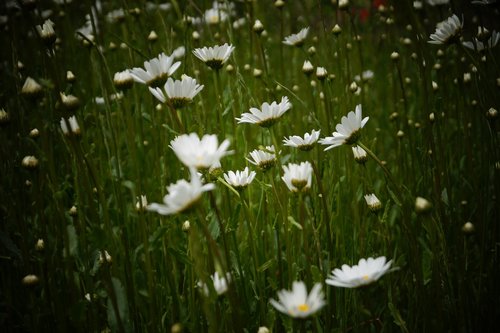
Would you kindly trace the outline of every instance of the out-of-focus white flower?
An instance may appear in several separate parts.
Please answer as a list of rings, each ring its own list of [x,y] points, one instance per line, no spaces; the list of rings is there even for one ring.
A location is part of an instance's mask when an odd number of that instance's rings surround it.
[[[48,44],[52,44],[56,40],[56,36],[54,28],[54,23],[49,19],[42,24],[44,25],[38,25],[37,24],[36,29],[41,39]]]
[[[352,111],[348,113],[347,117],[343,116],[341,119],[341,123],[336,125],[336,132],[333,132],[331,137],[326,137],[320,140],[319,143],[329,146],[325,150],[325,151],[344,144],[352,145],[358,141],[361,135],[360,131],[368,121],[369,117],[362,118],[362,108],[360,104],[358,104],[355,109],[355,112]]]
[[[179,46],[172,52],[172,56],[176,59],[179,59],[184,57],[185,55],[185,47],[183,46]]]
[[[118,72],[114,74],[114,76],[113,80],[114,84],[117,88],[122,90],[130,88],[133,85],[134,79],[131,74],[129,70],[123,70],[125,71]]]
[[[294,318],[304,318],[313,314],[322,308],[325,304],[324,296],[321,285],[320,283],[316,283],[308,295],[304,281],[295,281],[292,286],[292,290],[290,291],[284,289],[278,292],[278,296],[279,302],[273,299],[269,301],[277,310]]]
[[[303,65],[302,70],[305,74],[309,76],[310,75],[314,72],[314,67],[310,61],[309,60],[305,60]]]
[[[462,30],[463,24],[457,16],[454,14],[446,20],[437,24],[435,33],[430,35],[430,39],[427,43],[436,44],[447,44],[452,43],[458,40]]]
[[[149,87],[150,92],[159,100],[163,103],[167,101],[176,109],[182,108],[192,102],[193,98],[205,87],[197,83],[195,79],[183,74],[181,80],[173,80],[172,78],[168,78],[167,82],[165,83],[164,87],[167,97],[160,88],[156,87],[155,88]]]
[[[277,163],[277,160],[274,146],[272,145],[267,147],[266,145],[265,150],[261,150],[257,149],[250,152],[251,159],[246,159],[251,163],[255,165],[263,171],[266,171],[272,167]]]
[[[367,155],[366,151],[362,148],[356,145],[351,147],[353,148],[352,149],[355,161],[361,164],[364,164],[367,160]]]
[[[81,131],[76,118],[75,116],[72,116],[67,119],[67,121],[63,118],[61,118],[60,123],[61,130],[62,130],[64,135],[68,135],[73,134],[77,136],[81,134]],[[68,125],[69,123],[69,127],[68,129]]]
[[[256,175],[256,171],[249,171],[249,167],[244,167],[246,168],[242,171],[235,171],[237,172],[229,171],[230,172],[224,174],[224,178],[226,182],[238,190],[246,187],[252,182]]]
[[[341,269],[336,268],[332,271],[332,275],[329,275],[325,282],[330,285],[339,287],[350,288],[355,288],[368,285],[376,281],[381,277],[388,272],[392,263],[392,260],[386,262],[386,257],[382,256],[375,259],[371,257],[366,259],[360,259],[357,265],[349,266],[344,264]]]
[[[190,168],[191,178],[190,182],[183,179],[167,187],[168,193],[163,199],[163,204],[153,203],[147,206],[147,210],[156,212],[162,215],[169,215],[184,212],[193,206],[200,198],[203,193],[214,189],[215,185],[211,183],[207,184],[202,184],[200,177],[194,168]]]
[[[137,198],[136,205],[135,207],[138,212],[144,211],[146,210],[148,205],[147,196],[145,195],[139,195],[141,196]]]
[[[173,56],[166,56],[163,52],[156,57],[150,60],[144,62],[144,69],[136,67],[129,71],[131,75],[135,81],[150,86],[158,86],[164,83],[166,79],[174,73],[179,67],[181,63],[179,61],[175,62],[173,61],[175,60]]]
[[[312,166],[310,162],[306,161],[299,164],[290,163],[284,167],[283,165],[284,174],[282,178],[288,188],[292,192],[304,192],[310,189],[312,180],[312,174],[313,170]]]
[[[367,81],[371,80],[374,76],[374,72],[370,70],[365,70],[367,71],[363,71],[361,75],[356,75],[354,78],[355,81],[360,82],[361,80],[363,81]]]
[[[449,0],[426,0],[427,3],[432,6],[445,5],[449,3]]]
[[[303,45],[308,34],[309,28],[310,27],[308,27],[301,29],[297,34],[293,34],[289,36],[284,38],[283,44],[291,46],[294,46],[299,47]]]
[[[279,120],[280,117],[292,107],[292,104],[289,102],[288,97],[284,96],[279,104],[275,101],[270,104],[266,102],[263,103],[260,110],[256,108],[250,108],[250,113],[243,113],[240,118],[236,118],[238,121],[238,123],[245,123],[256,124],[262,127],[270,127]]]
[[[326,69],[323,67],[317,67],[316,70],[316,76],[319,80],[323,80],[327,77],[328,73]]]
[[[42,91],[42,86],[36,81],[32,78],[31,77],[27,77],[22,87],[21,92],[22,94],[30,97],[34,97],[39,95]]]
[[[216,163],[220,161],[221,158],[231,153],[232,152],[226,150],[229,146],[229,140],[224,140],[219,146],[217,137],[215,134],[211,135],[206,134],[200,139],[196,133],[189,134],[184,134],[177,137],[171,141],[170,146],[176,155],[183,164],[189,167],[193,167],[199,169],[207,169]]]
[[[203,62],[210,67],[214,69],[220,69],[223,65],[229,58],[235,47],[226,43],[220,46],[218,45],[211,47],[196,48],[193,52],[194,55]]]
[[[471,41],[463,42],[463,45],[468,48],[472,50],[474,50],[478,52],[482,52],[488,49],[494,48],[498,43],[500,40],[500,33],[493,31],[491,34],[490,38],[485,42],[482,41],[477,38],[473,38],[473,41]]]
[[[217,271],[216,271],[211,277],[213,284],[214,290],[216,291],[217,295],[221,295],[225,293],[228,289],[228,284],[230,283],[231,279],[231,275],[228,273],[226,273],[226,277],[222,276],[221,277]],[[198,287],[199,287],[203,289],[203,293],[207,296],[209,295],[209,290],[208,286],[204,283],[200,281],[197,283]]]
[[[299,136],[294,135],[284,139],[283,142],[285,146],[296,147],[294,148],[299,148],[300,150],[307,151],[311,150],[314,146],[314,144],[318,141],[320,133],[320,130],[316,131],[317,130],[311,130],[313,131],[309,134],[310,133],[305,133],[303,138]]]

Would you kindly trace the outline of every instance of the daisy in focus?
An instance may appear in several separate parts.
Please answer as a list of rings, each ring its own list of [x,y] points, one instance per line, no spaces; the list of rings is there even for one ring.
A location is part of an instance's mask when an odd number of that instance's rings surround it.
[[[198,169],[207,169],[219,162],[221,158],[231,153],[231,151],[226,151],[230,144],[228,139],[224,140],[219,146],[217,137],[215,134],[211,135],[207,134],[200,138],[195,132],[190,134],[184,134],[177,137],[171,141],[170,146],[171,148],[179,159],[184,165]]]
[[[358,141],[361,135],[360,131],[368,121],[369,117],[362,118],[362,107],[359,103],[354,110],[356,111],[350,111],[347,116],[343,116],[341,119],[341,123],[336,125],[336,132],[332,132],[332,136],[321,139],[319,143],[324,145],[328,145],[328,147],[324,149],[325,151],[344,144],[352,145]]]
[[[182,108],[187,105],[191,103],[194,98],[204,87],[204,86],[197,83],[196,79],[190,77],[184,74],[183,73],[181,80],[173,80],[172,78],[168,78],[167,82],[165,83],[164,88],[165,93],[158,87],[149,87],[150,92],[162,103],[168,102],[173,108],[178,109]]]
[[[242,171],[235,171],[237,172],[229,171],[230,172],[224,174],[224,178],[226,182],[238,190],[241,190],[247,187],[254,179],[256,175],[256,171],[249,171],[249,167],[244,167],[246,168]]]
[[[360,259],[357,265],[349,266],[344,264],[341,269],[336,268],[332,271],[332,275],[329,275],[325,282],[330,285],[338,287],[351,288],[355,288],[368,285],[376,281],[385,274],[390,271],[390,267],[392,263],[392,260],[386,262],[386,257],[382,256],[375,259],[371,257],[367,259]]]
[[[275,101],[270,104],[266,102],[263,103],[260,110],[256,108],[250,108],[250,113],[243,113],[240,118],[235,118],[238,120],[238,124],[245,123],[256,124],[262,127],[270,127],[280,119],[286,111],[287,112],[293,105],[289,102],[288,97],[284,96],[279,104]]]
[[[266,146],[264,150],[257,149],[250,152],[251,159],[246,159],[251,163],[257,166],[261,171],[266,171],[273,167],[277,163],[277,159],[274,146],[272,145],[270,146]]]
[[[305,318],[320,310],[325,304],[324,296],[321,285],[320,283],[315,284],[308,296],[306,287],[304,281],[295,281],[293,283],[292,290],[282,290],[278,292],[278,296],[279,302],[273,299],[269,301],[277,310],[294,318]]]
[[[290,163],[286,166],[283,166],[284,174],[282,178],[288,188],[292,192],[304,192],[310,189],[312,180],[312,174],[313,170],[310,162],[306,161],[299,164]]]
[[[291,46],[294,46],[299,47],[303,45],[308,34],[309,28],[309,27],[300,30],[297,34],[293,34],[289,36],[284,38],[283,44]]]
[[[309,134],[310,133],[305,133],[303,138],[299,136],[294,135],[284,139],[283,142],[285,146],[288,146],[297,148],[304,151],[308,151],[312,149],[313,148],[315,143],[319,140],[320,130],[316,131],[317,130],[311,130],[313,131]]]
[[[382,203],[380,201],[374,193],[372,193],[370,194],[364,195],[364,198],[367,204],[370,211],[375,212],[379,211],[382,207]]]
[[[430,39],[427,43],[436,44],[450,44],[454,42],[458,41],[459,37],[460,37],[463,26],[463,22],[461,22],[459,18],[454,14],[446,20],[437,24],[435,33],[430,35]]]
[[[147,206],[147,210],[150,211],[156,212],[162,215],[170,215],[184,212],[193,206],[200,198],[203,193],[214,189],[215,185],[211,183],[207,184],[202,184],[200,177],[194,168],[190,168],[191,178],[190,182],[183,179],[167,187],[168,194],[163,197],[163,204],[153,203]]]
[[[146,85],[155,87],[160,85],[164,83],[166,79],[174,73],[179,67],[181,63],[180,61],[174,62],[175,58],[172,56],[166,56],[163,52],[156,57],[150,60],[144,62],[144,69],[136,67],[130,70],[130,74],[135,81]]]
[[[212,47],[197,48],[193,50],[193,54],[199,59],[205,63],[205,64],[213,69],[217,70],[222,68],[223,64],[228,60],[235,47],[226,43],[221,46],[217,45]]]

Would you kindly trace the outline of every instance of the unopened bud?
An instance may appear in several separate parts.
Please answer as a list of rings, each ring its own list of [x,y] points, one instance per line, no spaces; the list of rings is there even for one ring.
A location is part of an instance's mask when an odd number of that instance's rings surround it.
[[[467,222],[462,226],[462,230],[464,234],[470,234],[474,233],[475,229],[475,228],[474,224],[470,222]]]
[[[38,160],[35,156],[31,156],[25,156],[22,161],[22,166],[28,169],[34,169],[38,167]]]
[[[415,211],[420,214],[429,212],[432,208],[432,204],[426,199],[422,197],[417,197],[415,201]]]
[[[32,286],[38,284],[39,280],[38,276],[37,276],[33,274],[28,274],[30,275],[26,275],[22,280],[22,283],[27,286]]]

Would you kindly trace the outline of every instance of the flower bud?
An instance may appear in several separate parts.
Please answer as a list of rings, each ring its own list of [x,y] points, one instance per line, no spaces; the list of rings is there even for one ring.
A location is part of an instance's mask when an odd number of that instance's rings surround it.
[[[426,199],[422,197],[417,197],[415,201],[415,211],[419,214],[425,213],[429,212],[432,208],[432,204]]]
[[[254,24],[252,28],[254,32],[258,34],[259,35],[264,31],[264,27],[261,21],[257,19]]]
[[[157,40],[158,39],[158,35],[157,34],[153,29],[149,34],[147,38],[149,40],[147,41],[153,42]]]
[[[44,250],[44,240],[40,238],[41,239],[38,239],[35,245],[35,247],[36,251],[40,252]]]
[[[475,226],[471,222],[467,222],[462,226],[462,230],[464,234],[470,234],[474,233],[475,229]]]
[[[27,77],[25,81],[21,90],[22,94],[28,97],[34,97],[32,98],[39,96],[42,92],[42,87],[40,84],[30,77]]]
[[[339,35],[342,31],[341,27],[337,24],[332,28],[332,33],[335,35]]]
[[[328,73],[327,74],[327,70],[323,67],[317,67],[316,70],[316,78],[317,76],[318,80],[323,81],[326,77]]]
[[[190,228],[190,224],[189,220],[186,220],[182,225],[182,229],[184,232],[188,232]]]
[[[0,110],[0,125],[3,125],[9,123],[10,119],[9,115],[3,108],[1,109]]]
[[[72,111],[78,109],[78,108],[80,105],[80,101],[76,96],[69,94],[71,95],[66,95],[65,93],[61,92],[60,91],[60,95],[61,101],[64,107],[68,110]]]
[[[38,276],[37,276],[33,274],[28,274],[30,275],[26,275],[22,280],[22,283],[27,286],[32,286],[38,284],[39,280]]]
[[[38,159],[34,156],[25,156],[22,161],[22,166],[28,169],[34,169],[38,167]]]

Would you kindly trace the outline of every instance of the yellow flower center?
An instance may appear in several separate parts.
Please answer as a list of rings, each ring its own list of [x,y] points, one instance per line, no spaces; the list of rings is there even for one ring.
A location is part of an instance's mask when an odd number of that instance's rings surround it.
[[[303,312],[307,312],[309,310],[309,306],[306,304],[302,304],[297,307],[299,311]]]
[[[368,275],[364,275],[363,277],[362,275],[362,279],[366,281],[368,281],[370,279]]]

